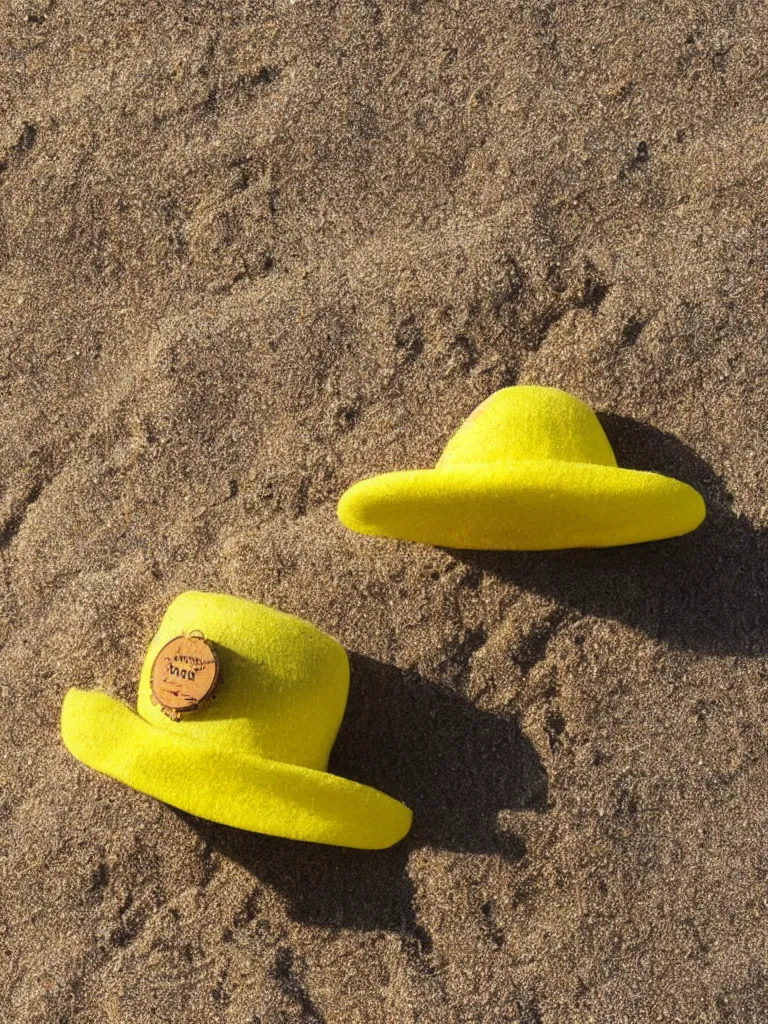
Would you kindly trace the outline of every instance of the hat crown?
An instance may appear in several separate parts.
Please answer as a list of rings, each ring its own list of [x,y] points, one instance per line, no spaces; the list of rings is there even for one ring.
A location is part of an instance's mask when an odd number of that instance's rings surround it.
[[[519,385],[499,390],[478,406],[463,423],[447,444],[436,466],[441,469],[478,464],[486,465],[514,461],[539,461],[554,460],[616,467],[617,463],[612,448],[596,415],[586,403],[557,388]]]
[[[345,650],[335,640],[298,618],[246,600],[219,594],[186,592],[172,601],[147,652],[139,685],[138,714],[156,728],[187,741],[199,741],[222,755],[222,771],[226,771],[226,759],[233,751],[254,754],[277,761],[324,771],[346,707],[350,670]],[[199,630],[214,647],[219,661],[219,681],[213,698],[205,700],[196,710],[183,713],[180,721],[173,721],[151,700],[151,672],[156,656],[169,640]]]

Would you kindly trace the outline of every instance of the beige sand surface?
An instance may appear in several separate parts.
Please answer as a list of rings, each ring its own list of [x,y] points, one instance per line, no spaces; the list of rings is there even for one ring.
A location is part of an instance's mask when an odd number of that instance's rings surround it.
[[[218,1022],[249,1024],[765,1022],[768,1018],[768,520],[766,430],[768,407],[768,10],[760,0],[482,0],[478,3],[213,0],[5,0],[0,6],[0,694],[0,1018],[15,1024]],[[187,587],[227,590],[304,616],[338,637],[352,654],[352,699],[331,766],[407,800],[416,812],[412,836],[391,852],[367,854],[266,839],[194,820],[78,765],[59,743],[60,700],[71,683],[132,699],[144,649],[168,600]],[[685,540],[597,553],[474,555],[356,537],[337,523],[334,504],[346,485],[372,472],[431,464],[460,420],[495,388],[517,382],[562,386],[595,405],[623,463],[670,472],[700,488],[710,506],[707,524]]]

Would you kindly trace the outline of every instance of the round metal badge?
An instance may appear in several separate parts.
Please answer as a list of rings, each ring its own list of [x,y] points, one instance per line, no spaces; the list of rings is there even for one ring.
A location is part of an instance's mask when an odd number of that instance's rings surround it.
[[[196,710],[202,701],[211,696],[218,682],[219,666],[215,651],[200,633],[196,632],[191,634],[174,638],[161,649],[154,662],[151,674],[151,700],[172,720],[179,721],[182,713]]]

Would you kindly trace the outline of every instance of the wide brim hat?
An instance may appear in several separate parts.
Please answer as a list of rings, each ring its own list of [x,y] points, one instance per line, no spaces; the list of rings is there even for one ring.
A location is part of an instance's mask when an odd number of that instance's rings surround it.
[[[584,402],[556,388],[518,385],[498,391],[477,407],[449,442],[435,468],[385,473],[354,484],[340,499],[337,515],[346,526],[360,533],[397,538],[458,549],[527,550],[604,547],[632,544],[683,535],[697,527],[707,514],[701,494],[681,481],[657,473],[620,468],[597,416]]]
[[[347,654],[335,640],[300,619],[242,599],[220,594],[187,592],[171,603],[148,649],[140,679],[137,712],[105,693],[70,688],[62,704],[61,731],[66,748],[81,762],[137,790],[194,815],[234,827],[299,840],[366,849],[381,849],[398,842],[410,829],[412,813],[404,804],[371,787],[327,772],[327,761],[345,710],[350,679]],[[177,638],[202,637],[219,664],[214,694],[193,709],[175,714],[156,702],[157,657]]]

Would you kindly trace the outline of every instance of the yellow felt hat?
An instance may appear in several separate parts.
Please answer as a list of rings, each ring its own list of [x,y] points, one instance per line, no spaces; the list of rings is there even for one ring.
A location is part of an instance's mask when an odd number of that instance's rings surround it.
[[[701,495],[685,483],[655,473],[618,468],[613,450],[595,413],[584,402],[556,388],[518,385],[497,391],[475,409],[448,443],[434,469],[393,472],[363,480],[346,491],[338,505],[340,521],[355,531],[455,548],[497,550],[539,550],[623,545],[682,535],[698,527],[707,512]]]
[[[104,693],[70,688],[62,706],[61,729],[65,745],[78,760],[140,791],[197,816],[236,827],[294,839],[366,849],[386,848],[408,833],[413,815],[406,806],[376,789],[327,773],[328,759],[346,708],[350,671],[346,652],[335,640],[300,619],[242,599],[220,594],[187,592],[171,603],[147,652],[139,683],[138,713]],[[174,638],[201,634],[214,653],[219,667],[215,696],[173,720],[153,699],[153,667],[160,651]]]

